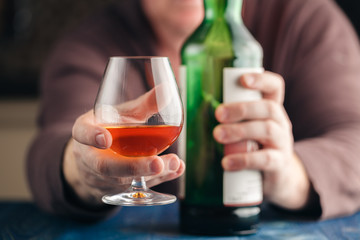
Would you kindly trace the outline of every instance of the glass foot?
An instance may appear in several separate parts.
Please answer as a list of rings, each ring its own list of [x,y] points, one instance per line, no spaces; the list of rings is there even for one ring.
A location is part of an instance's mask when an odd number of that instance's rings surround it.
[[[172,195],[160,193],[153,191],[149,189],[146,190],[134,191],[131,187],[128,191],[121,193],[113,195],[106,195],[102,197],[102,201],[107,204],[113,205],[130,206],[144,206],[161,205],[170,204],[176,201],[176,197]]]

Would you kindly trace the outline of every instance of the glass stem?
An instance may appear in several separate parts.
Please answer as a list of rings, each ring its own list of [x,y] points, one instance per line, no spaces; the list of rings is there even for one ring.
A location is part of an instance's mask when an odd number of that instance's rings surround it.
[[[145,179],[142,175],[141,177],[136,177],[132,180],[131,187],[133,191],[146,191],[147,189],[147,188],[146,184]]]

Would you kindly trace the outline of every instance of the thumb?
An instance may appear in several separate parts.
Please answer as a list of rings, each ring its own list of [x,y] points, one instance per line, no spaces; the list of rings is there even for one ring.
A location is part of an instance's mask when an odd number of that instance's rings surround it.
[[[109,148],[112,144],[112,137],[110,133],[106,129],[95,124],[94,118],[93,111],[90,111],[80,116],[75,122],[72,131],[72,135],[73,139],[80,143],[87,145],[92,146],[103,149]]]

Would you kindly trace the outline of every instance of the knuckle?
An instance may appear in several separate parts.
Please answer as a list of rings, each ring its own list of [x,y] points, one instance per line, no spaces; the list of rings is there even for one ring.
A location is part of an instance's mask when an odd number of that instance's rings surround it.
[[[91,135],[90,137],[90,133],[89,128],[84,120],[85,116],[79,116],[81,117],[77,118],[72,128],[72,137],[77,141],[87,145],[92,144],[93,144],[93,140]]]
[[[117,180],[117,184],[122,185],[129,185],[131,183],[132,179],[131,177],[118,177]]]
[[[288,119],[287,120],[288,131],[292,134],[293,126],[292,122]]]
[[[285,83],[285,82],[283,77],[281,77],[283,76],[277,73],[272,72],[274,73],[272,73],[277,80],[278,78],[279,85],[280,83],[283,87]]]
[[[274,122],[270,120],[266,120],[265,123],[265,133],[268,139],[270,139],[275,135],[276,131],[276,127]]]
[[[102,175],[108,175],[109,171],[108,173],[108,168],[107,161],[102,160],[98,160],[97,162],[96,160],[96,165],[95,167],[96,171]]]
[[[277,102],[282,102],[284,97],[285,87],[285,81],[283,77],[279,74],[275,73],[271,73],[272,75],[272,79],[275,85],[278,92]]]
[[[166,174],[158,177],[158,181],[162,183],[163,182],[170,180],[169,175],[170,174]]]
[[[72,128],[72,136],[75,140],[76,139],[76,121]]]
[[[127,164],[125,170],[126,175],[131,176],[136,176],[138,172],[138,168],[137,164],[131,163],[132,164]]]
[[[152,178],[149,182],[153,183],[151,184],[153,185],[157,185],[167,181],[170,180],[167,175],[162,175],[164,174],[160,175],[152,177]]]
[[[264,154],[264,160],[263,165],[265,169],[270,169],[273,161],[274,157],[271,151],[265,151]]]
[[[78,135],[78,133],[80,122],[79,124],[80,120],[80,117],[76,119],[72,128],[72,135],[74,139],[76,139]]]
[[[269,118],[270,118],[274,119],[278,112],[278,106],[274,101],[266,100],[265,101],[266,107],[268,114]]]
[[[233,124],[230,129],[229,129],[227,134],[231,136],[231,135],[235,135],[236,136],[236,140],[238,140],[242,138],[245,134],[245,132],[244,128],[242,124]]]
[[[243,168],[249,168],[253,167],[252,164],[253,166],[252,162],[253,163],[250,159],[250,155],[248,154],[244,154],[242,158],[237,160]]]
[[[237,114],[236,119],[240,119],[244,117],[245,115],[246,117],[246,109],[245,104],[241,103],[237,103],[235,106],[236,114]]]

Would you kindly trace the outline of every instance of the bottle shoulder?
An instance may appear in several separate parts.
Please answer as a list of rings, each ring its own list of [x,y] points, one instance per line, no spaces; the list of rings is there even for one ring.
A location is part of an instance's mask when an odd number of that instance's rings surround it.
[[[182,58],[185,63],[187,59],[197,59],[205,57],[212,57],[224,59],[234,59],[233,65],[237,67],[261,67],[262,65],[263,51],[261,46],[241,22],[212,21],[214,22],[203,22],[199,27],[184,44],[181,52]]]
[[[188,39],[183,46],[182,51],[183,56],[189,55],[200,54],[206,54],[212,56],[221,55],[225,55],[232,56],[233,54],[232,39],[230,30],[228,26],[225,21],[212,21],[214,22],[202,24]]]

